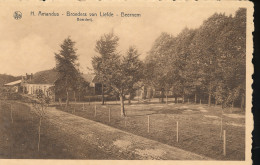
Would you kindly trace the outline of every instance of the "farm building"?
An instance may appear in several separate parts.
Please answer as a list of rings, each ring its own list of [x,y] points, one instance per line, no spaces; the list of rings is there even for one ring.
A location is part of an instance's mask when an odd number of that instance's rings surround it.
[[[31,75],[31,78],[23,83],[23,87],[25,92],[24,93],[32,95],[37,94],[40,89],[46,96],[50,96],[55,97],[54,92],[51,92],[51,87],[53,87],[56,85],[54,84],[57,78],[57,70],[56,72],[53,68],[52,70],[47,70],[38,72],[33,75]]]
[[[82,76],[85,80],[85,81],[90,83],[89,88],[91,94],[94,95],[101,95],[102,93],[102,85],[101,81],[97,78],[98,77],[94,75],[96,74],[83,74]]]
[[[21,84],[22,80],[18,80],[4,84],[4,86],[9,88],[13,91],[15,92],[19,92],[21,88]]]

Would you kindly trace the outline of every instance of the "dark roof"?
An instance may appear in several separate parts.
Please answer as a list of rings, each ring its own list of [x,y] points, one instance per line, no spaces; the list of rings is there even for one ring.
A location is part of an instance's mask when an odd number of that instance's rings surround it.
[[[55,69],[50,69],[52,70],[46,70],[38,72],[36,72],[33,76],[32,80],[28,82],[31,84],[54,84],[57,79],[58,73]]]
[[[94,83],[101,83],[102,82],[98,76],[95,76],[92,81]]]

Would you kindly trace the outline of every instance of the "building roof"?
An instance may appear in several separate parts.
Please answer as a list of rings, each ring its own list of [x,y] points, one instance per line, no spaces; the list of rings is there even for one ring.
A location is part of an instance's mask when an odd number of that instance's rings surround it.
[[[94,75],[96,74],[83,74],[82,77],[83,77],[85,81],[90,83],[90,87],[94,87],[95,85],[95,84],[94,80],[96,76]]]
[[[50,69],[52,70],[46,70],[38,72],[34,74],[32,80],[27,83],[31,84],[54,84],[57,79],[58,73],[55,69]]]
[[[93,80],[95,76],[94,74],[83,74],[82,76],[86,82],[87,82],[91,83]]]
[[[22,80],[18,80],[16,81],[10,82],[6,84],[3,85],[7,86],[12,86],[20,84]]]
[[[103,80],[99,80],[101,79],[97,76],[95,76],[92,81],[94,83],[101,83],[102,81]]]
[[[54,69],[50,69],[52,70],[46,70],[38,72],[34,74],[31,81],[28,81],[29,84],[54,84],[58,77],[58,72]],[[85,81],[90,83],[90,86],[94,86],[94,82],[95,83],[99,82],[97,81],[97,77],[93,74],[89,73],[91,74],[82,74],[82,76]]]

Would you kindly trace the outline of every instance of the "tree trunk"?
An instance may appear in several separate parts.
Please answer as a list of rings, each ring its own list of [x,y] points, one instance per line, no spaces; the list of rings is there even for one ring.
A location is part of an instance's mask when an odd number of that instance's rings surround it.
[[[59,97],[59,102],[61,108],[62,106],[61,97],[60,99]]]
[[[66,88],[66,109],[68,107],[69,103],[69,95],[68,88]]]
[[[131,104],[131,93],[129,93],[128,103]]]
[[[195,92],[195,98],[194,101],[196,105],[197,100],[197,96]]]
[[[231,113],[233,113],[234,103],[234,99],[232,102]]]
[[[244,95],[242,95],[241,100],[241,110],[245,109],[244,108],[245,99]]]
[[[74,90],[74,101],[76,104],[76,94]]]
[[[208,102],[208,106],[211,106],[211,94],[212,88],[211,87],[211,83],[210,81],[209,87],[209,91]]]
[[[41,125],[41,116],[40,119],[39,124],[38,137],[38,153],[40,149],[40,139]]]
[[[102,105],[104,105],[104,84],[102,82]]]
[[[165,92],[161,91],[161,101],[163,104],[164,100],[164,93]]]
[[[124,117],[125,117],[125,113],[124,104],[124,99],[122,95],[120,96],[121,108],[121,116]]]
[[[168,91],[166,91],[166,104],[168,104]]]
[[[185,103],[185,97],[183,93],[183,97],[182,100],[183,98],[182,102]]]
[[[211,106],[211,93],[209,93],[208,102],[208,106]]]
[[[140,102],[139,95],[139,88],[138,91],[138,104]]]
[[[177,103],[177,97],[175,95],[175,103]]]

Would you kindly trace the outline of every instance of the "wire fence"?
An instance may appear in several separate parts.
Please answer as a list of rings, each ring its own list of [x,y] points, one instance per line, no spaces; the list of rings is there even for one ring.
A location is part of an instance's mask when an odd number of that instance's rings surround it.
[[[58,108],[69,113],[106,124],[122,130],[130,132],[134,134],[142,136],[170,145],[175,146],[216,159],[231,160],[245,160],[245,127],[241,127],[229,125],[226,117],[222,122],[222,131],[221,128],[221,123],[220,118],[207,118],[197,111],[192,112],[184,110],[174,110],[175,106],[171,107],[173,112],[167,110],[164,106],[158,108],[156,105],[152,105],[128,106],[126,111],[127,117],[121,117],[119,106],[114,104],[100,105],[97,103],[78,103],[76,104],[72,104],[65,110],[65,104],[57,105]],[[2,110],[11,111],[12,108],[12,104],[1,101],[0,104]],[[52,118],[52,121],[58,122],[62,118]],[[225,140],[223,137],[223,133],[224,129],[226,133]],[[12,113],[18,110],[16,106],[16,109]],[[166,110],[168,113],[162,113]],[[188,106],[188,104],[184,104],[183,105]],[[32,117],[32,114],[28,115]],[[28,120],[30,120],[29,116]]]
[[[150,110],[141,106],[149,106],[147,105],[141,105],[134,110],[126,110],[127,117],[122,118],[120,114],[120,106],[111,104],[104,105],[100,105],[96,104],[72,104],[72,106],[75,111],[69,111],[73,108],[68,108],[67,111],[76,115],[93,120],[142,136],[156,140],[171,145],[190,150],[197,153],[203,154],[210,157],[220,159],[243,160],[245,155],[245,127],[239,127],[228,124],[227,119],[223,120],[222,125],[222,131],[221,128],[221,124],[220,117],[212,119],[204,117],[201,113],[194,113],[183,115],[179,115],[179,112],[168,114],[160,114],[164,110],[160,110],[158,114],[157,110]],[[223,145],[223,131],[226,130],[225,148]],[[179,125],[177,128],[176,126],[177,121]],[[180,104],[186,106],[189,104]],[[224,147],[226,151],[224,155]],[[156,106],[157,105],[153,105],[149,107]],[[63,109],[65,111],[64,106]]]

